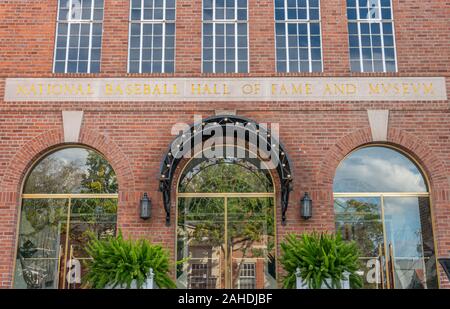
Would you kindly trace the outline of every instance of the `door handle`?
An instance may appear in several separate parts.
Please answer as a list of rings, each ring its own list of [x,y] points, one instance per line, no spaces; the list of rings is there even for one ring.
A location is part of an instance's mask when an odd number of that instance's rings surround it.
[[[383,251],[382,246],[380,243],[378,246],[378,256],[380,265],[379,269],[380,273],[381,288],[384,289],[385,289],[384,273],[383,268]]]
[[[389,243],[389,254],[390,266],[391,280],[392,284],[392,288],[395,289],[395,277],[394,279],[395,274],[394,257],[393,252],[393,248],[392,243]]]

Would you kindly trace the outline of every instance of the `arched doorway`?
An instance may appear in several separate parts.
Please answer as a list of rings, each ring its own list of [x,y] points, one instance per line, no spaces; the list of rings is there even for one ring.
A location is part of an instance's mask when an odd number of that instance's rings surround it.
[[[181,288],[239,288],[243,289],[266,288],[276,288],[276,282],[275,191],[272,177],[268,169],[261,168],[262,162],[256,158],[250,159],[247,154],[244,158],[225,156],[221,158],[195,158],[190,160],[182,171],[178,184],[177,197],[177,261],[184,261],[177,266],[177,285]],[[233,149],[224,152],[235,153]],[[230,148],[235,146],[225,146]]]
[[[360,249],[364,284],[364,288],[438,288],[438,281],[428,182],[418,165],[402,151],[383,145],[370,145],[358,149],[349,154],[338,166],[334,180],[334,205],[336,230],[341,232],[345,239],[356,241]]]
[[[58,149],[46,155],[33,166],[24,184],[18,231],[17,255],[15,264],[14,283],[14,288],[81,288],[81,279],[84,273],[83,260],[88,258],[84,248],[88,239],[88,233],[95,233],[97,237],[116,234],[118,187],[115,171],[103,156],[94,150],[82,147],[68,147]]]

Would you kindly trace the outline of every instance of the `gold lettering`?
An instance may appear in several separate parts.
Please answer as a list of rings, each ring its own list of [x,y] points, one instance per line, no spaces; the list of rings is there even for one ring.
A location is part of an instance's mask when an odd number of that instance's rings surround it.
[[[177,88],[177,84],[173,84],[173,94],[178,95],[179,94]]]
[[[369,83],[369,94],[378,94],[380,93],[380,89],[379,84],[373,85],[375,84]]]
[[[135,83],[134,86],[134,94],[136,95],[140,95],[142,94],[141,89],[142,91],[142,84],[138,83]]]
[[[149,84],[144,84],[143,89],[143,94],[146,95],[150,95],[151,93],[151,88]]]
[[[118,84],[116,87],[115,92],[117,94],[123,95],[123,90],[121,86],[121,85]]]
[[[330,85],[327,83],[324,90],[324,95],[331,95],[332,93]]]
[[[112,85],[107,83],[105,86],[105,94],[107,95],[111,95],[113,92],[113,87]]]
[[[196,94],[200,95],[201,93],[201,85],[199,84],[192,84],[191,87],[191,94],[195,95]]]
[[[298,85],[292,84],[292,94],[302,94],[302,90],[303,88],[301,84]]]
[[[133,93],[133,85],[131,84],[127,84],[125,90],[126,88],[126,94],[128,95],[132,95]],[[120,86],[118,85],[117,87],[119,88]]]
[[[223,86],[223,95],[230,95],[229,88],[228,90],[228,85],[224,83]]]
[[[63,88],[62,85],[58,84],[54,84],[56,85],[53,85],[52,90],[52,94],[56,95],[60,95],[61,94],[63,90],[61,89]]]
[[[357,92],[357,88],[355,84],[347,84],[347,94],[355,94]]]
[[[153,90],[153,95],[157,95],[155,94],[160,95],[161,93],[160,88],[158,84],[156,84]]]
[[[27,95],[25,88],[21,85],[18,85],[16,91],[17,89],[16,93],[17,95],[20,94]]]
[[[431,83],[427,85],[425,83],[423,84],[424,92],[425,96],[427,94],[434,94],[433,83]]]
[[[409,85],[407,83],[403,83],[402,86],[403,93],[404,95],[409,94]]]
[[[271,91],[272,89],[272,95],[275,95],[277,91],[277,84],[272,84]]]
[[[311,95],[312,93],[312,85],[308,83],[306,84],[305,85],[305,92],[307,95]]]
[[[93,95],[93,91],[90,83],[88,83],[87,86],[87,95]]]
[[[203,88],[203,92],[205,95],[205,93],[207,94],[211,94],[211,91],[208,85],[209,84],[205,84]]]

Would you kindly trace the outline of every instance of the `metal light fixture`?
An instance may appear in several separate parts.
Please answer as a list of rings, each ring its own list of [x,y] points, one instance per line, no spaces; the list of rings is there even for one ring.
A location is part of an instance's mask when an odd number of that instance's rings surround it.
[[[312,217],[312,200],[309,196],[307,192],[305,192],[305,194],[301,200],[301,217],[306,220],[307,220]]]
[[[148,197],[147,193],[144,193],[144,194],[140,201],[140,218],[145,220],[151,218],[151,207],[152,209],[151,201]]]

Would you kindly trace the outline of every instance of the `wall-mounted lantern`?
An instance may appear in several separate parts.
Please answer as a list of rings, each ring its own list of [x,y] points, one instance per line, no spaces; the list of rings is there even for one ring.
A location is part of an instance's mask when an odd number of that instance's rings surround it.
[[[151,218],[151,207],[152,209],[151,201],[148,197],[147,193],[144,193],[144,194],[140,201],[140,218],[145,220]]]
[[[312,217],[312,200],[309,196],[307,192],[305,192],[305,194],[301,200],[301,217],[306,220]]]

